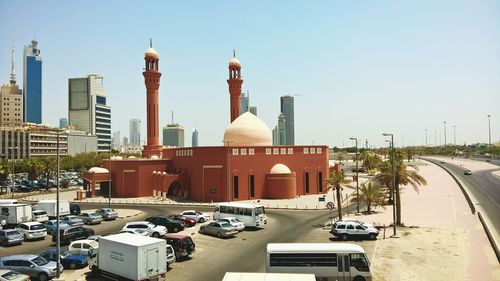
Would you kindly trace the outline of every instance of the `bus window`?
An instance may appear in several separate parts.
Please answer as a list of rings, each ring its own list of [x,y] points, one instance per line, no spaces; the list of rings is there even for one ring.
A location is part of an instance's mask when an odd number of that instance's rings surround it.
[[[214,212],[219,212],[219,206],[215,206]]]
[[[265,212],[264,207],[257,207],[259,208],[255,208],[255,215],[258,216],[258,215],[265,214]]]
[[[351,258],[351,266],[352,266],[357,270],[363,272],[368,272],[369,270],[369,265],[364,254],[358,253],[352,253],[350,254]]]

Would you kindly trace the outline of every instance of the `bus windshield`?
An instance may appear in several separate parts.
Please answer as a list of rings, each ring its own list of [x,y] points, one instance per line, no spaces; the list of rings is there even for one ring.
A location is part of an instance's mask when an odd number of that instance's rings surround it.
[[[363,272],[368,272],[369,270],[369,264],[367,260],[365,255],[361,253],[352,253],[350,254],[351,258],[351,266],[355,267],[356,269],[357,270]]]
[[[264,207],[256,207],[255,210],[255,215],[257,216],[262,214],[266,214],[265,213]]]

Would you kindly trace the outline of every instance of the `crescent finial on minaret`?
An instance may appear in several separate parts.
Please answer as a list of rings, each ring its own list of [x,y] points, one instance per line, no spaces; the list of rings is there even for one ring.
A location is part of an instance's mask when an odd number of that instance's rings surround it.
[[[152,38],[150,38],[150,46],[152,49]]]

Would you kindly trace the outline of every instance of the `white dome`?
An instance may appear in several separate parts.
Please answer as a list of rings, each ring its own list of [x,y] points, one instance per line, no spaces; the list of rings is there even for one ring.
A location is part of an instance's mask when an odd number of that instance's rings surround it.
[[[159,54],[158,53],[155,49],[151,48],[148,48],[145,54],[145,56],[151,56],[157,58],[159,58]]]
[[[107,173],[109,172],[108,169],[100,167],[94,167],[90,169],[87,171],[90,173]]]
[[[229,66],[235,66],[240,67],[241,65],[240,66],[240,62],[237,58],[233,57],[229,62]]]
[[[277,164],[273,166],[270,171],[270,174],[290,174],[291,172],[291,170],[285,165],[281,164]]]
[[[245,112],[233,121],[226,129],[224,133],[224,141],[226,146],[229,142],[229,146],[268,146],[272,145],[272,135],[270,130],[263,121],[253,114],[249,112]]]

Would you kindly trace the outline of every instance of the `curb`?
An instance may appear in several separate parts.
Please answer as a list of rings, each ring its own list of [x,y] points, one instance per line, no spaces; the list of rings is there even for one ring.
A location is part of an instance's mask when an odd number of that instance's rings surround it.
[[[497,260],[500,264],[500,252],[499,241],[497,241],[495,236],[494,236],[490,226],[487,218],[484,218],[481,212],[477,210],[477,214],[485,232],[497,258]],[[451,175],[462,191],[474,215],[476,213],[476,209],[468,193],[465,188],[455,175],[452,174],[448,169],[432,160],[421,158],[436,165],[440,167],[444,170]]]

